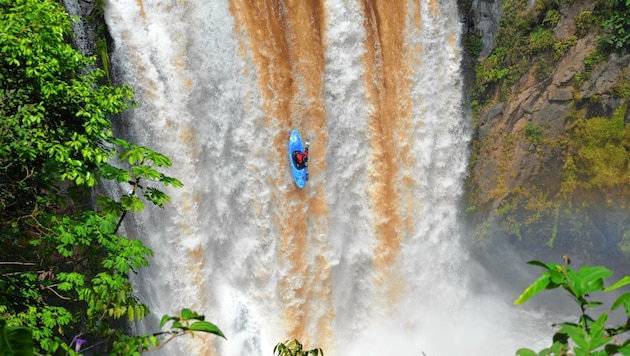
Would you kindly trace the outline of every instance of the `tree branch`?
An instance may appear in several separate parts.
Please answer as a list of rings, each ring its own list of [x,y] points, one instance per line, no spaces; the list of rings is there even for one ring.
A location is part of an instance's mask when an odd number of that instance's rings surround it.
[[[47,289],[52,292],[58,297],[61,299],[66,300],[71,300],[71,298],[62,296],[50,286],[41,286],[46,289]]]
[[[41,271],[21,271],[17,272],[5,273],[1,275],[3,277],[8,276],[19,275],[25,273],[35,273],[39,274],[47,271],[43,270],[39,270]]]
[[[150,352],[158,350],[177,337],[193,331],[187,330],[186,331],[180,332],[174,332],[170,331],[158,333],[159,334],[169,333],[173,335],[172,336],[164,342],[162,343],[156,347],[151,349],[145,350],[142,352]],[[204,337],[201,334],[200,337]],[[156,335],[158,334],[153,334]]]

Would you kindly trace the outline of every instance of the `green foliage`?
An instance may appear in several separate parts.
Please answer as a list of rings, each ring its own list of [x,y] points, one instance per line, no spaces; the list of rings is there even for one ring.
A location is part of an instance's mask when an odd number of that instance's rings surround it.
[[[161,320],[160,327],[161,329],[167,322],[172,322],[171,329],[176,330],[175,333],[178,334],[197,331],[210,333],[225,338],[225,337],[218,327],[211,323],[206,321],[203,315],[200,315],[188,309],[183,309],[179,317],[165,315]]]
[[[570,36],[564,40],[560,41],[555,41],[553,45],[552,58],[555,61],[559,60],[570,48],[574,47],[577,43],[577,36]]]
[[[32,333],[30,329],[23,327],[10,327],[6,326],[6,321],[0,318],[0,355],[11,356],[29,356],[33,355]]]
[[[538,53],[543,52],[549,50],[553,47],[555,43],[555,39],[551,30],[539,27],[530,34],[529,39],[529,48],[531,51],[531,53]]]
[[[567,155],[564,167],[564,173],[563,190],[567,193],[573,192],[577,189],[589,190],[594,189],[609,189],[630,184],[630,159],[628,151],[630,147],[630,128],[625,125],[624,120],[626,109],[626,104],[617,109],[612,118],[594,118],[587,120],[581,119],[574,123],[569,131],[570,137],[567,144]]]
[[[540,59],[536,64],[534,67],[535,73],[535,77],[537,81],[542,81],[546,79],[552,74],[554,67],[553,68],[553,63],[545,58],[540,58]]]
[[[125,334],[124,322],[142,319],[150,310],[133,295],[128,275],[149,264],[147,258],[153,254],[141,241],[120,236],[117,232],[126,214],[142,212],[147,201],[162,208],[170,199],[160,188],[164,186],[182,187],[182,182],[159,171],[172,165],[167,157],[152,150],[114,137],[109,117],[132,106],[132,92],[128,86],[103,85],[104,71],[94,68],[95,58],[86,58],[66,41],[72,36],[70,19],[60,2],[52,0],[0,0],[0,246],[0,314],[3,332],[2,347],[11,347],[13,334],[30,330],[34,352],[46,354],[63,353],[73,355],[78,334],[105,350],[128,348],[132,338]],[[99,210],[89,204],[90,189],[102,180],[116,181],[128,191],[118,198],[98,197]],[[176,332],[200,331],[222,335],[218,329],[200,321]],[[204,318],[186,311],[183,319]]]
[[[66,180],[69,194],[79,193],[82,187],[92,187],[98,182],[97,167],[108,160],[113,152],[103,143],[113,136],[108,115],[120,113],[129,106],[132,94],[130,87],[98,86],[103,71],[88,69],[95,59],[85,57],[65,40],[72,35],[70,21],[62,6],[57,1],[0,0],[0,150],[0,219],[5,234],[22,235],[37,228],[34,220],[38,214],[55,206],[68,205],[60,194],[41,194],[45,191],[56,193],[61,190],[60,181]]]
[[[539,144],[543,142],[544,136],[544,130],[542,126],[532,124],[531,122],[528,122],[525,127],[525,139],[535,144]]]
[[[93,171],[96,166],[109,158],[109,151],[100,143],[113,137],[108,115],[120,113],[128,107],[132,94],[129,87],[97,86],[104,73],[99,70],[88,70],[95,58],[86,58],[65,41],[72,34],[69,19],[62,6],[53,1],[1,0],[0,27],[0,61],[3,85],[0,94],[2,100],[3,132],[2,139],[3,155],[10,151],[24,163],[6,170],[7,175],[13,170],[24,178],[31,172],[30,180],[38,180],[40,184],[50,184],[51,178],[29,168],[45,162],[60,175],[61,179],[68,179],[78,185],[94,186],[98,180]]]
[[[194,336],[195,333],[209,333],[225,338],[221,330],[213,324],[206,321],[204,316],[184,308],[179,316],[164,315],[160,326],[161,330],[168,321],[173,321],[172,326],[167,330],[154,333],[150,335],[146,334],[138,336],[123,335],[119,341],[114,342],[109,354],[116,355],[139,355],[143,352],[148,352],[157,350],[176,337],[187,334]],[[4,320],[0,318],[0,355],[7,356],[24,356],[33,355],[33,337],[30,329],[25,327],[7,327]],[[69,345],[57,340],[53,342],[49,351],[56,352],[60,347],[68,355],[80,355],[79,352],[86,340],[75,337]],[[87,346],[83,351],[88,350],[94,346]]]
[[[303,350],[303,345],[299,341],[294,339],[295,340],[288,340],[283,343],[279,343],[275,346],[273,351],[274,355],[281,356],[313,356],[324,355],[322,349],[318,348],[310,350]]]
[[[462,41],[464,43],[464,47],[468,53],[471,58],[477,58],[480,54],[483,48],[483,42],[480,36],[471,32],[464,35]]]
[[[194,337],[195,333],[207,333],[219,336],[225,338],[221,330],[215,325],[209,322],[205,321],[205,316],[197,314],[189,309],[183,309],[179,316],[163,315],[160,325],[161,330],[169,322],[173,322],[167,331],[158,332],[150,335],[146,334],[138,336],[125,336],[121,341],[114,344],[112,349],[112,353],[126,355],[139,355],[143,352],[148,352],[158,350],[176,337],[188,334]]]
[[[604,61],[605,59],[604,55],[599,49],[595,49],[585,56],[584,63],[585,67],[583,72],[576,74],[574,82],[574,86],[578,88],[581,87],[584,82],[590,78],[593,68],[598,64]]]
[[[533,7],[528,6],[528,0],[505,0],[502,5],[502,14],[500,27],[496,37],[496,47],[490,55],[476,67],[476,80],[472,95],[475,105],[476,113],[489,101],[497,99],[496,94],[498,94],[498,100],[505,101],[509,99],[513,85],[532,67],[532,58],[537,61],[550,55],[556,62],[574,41],[558,42],[553,35],[553,29],[561,19],[558,1],[537,1]],[[538,65],[538,74],[544,77],[555,64],[546,62]]]
[[[587,55],[584,60],[585,67],[585,71],[587,72],[591,72],[594,67],[605,60],[603,53],[598,50],[594,50]]]
[[[614,355],[619,354],[628,355],[630,351],[630,339],[621,342],[618,337],[630,329],[630,293],[624,293],[615,300],[610,308],[610,313],[622,307],[627,318],[626,323],[618,326],[606,326],[610,314],[606,312],[602,313],[597,319],[593,319],[587,312],[604,304],[591,299],[593,294],[599,292],[611,292],[630,284],[630,277],[624,277],[609,287],[604,287],[604,280],[612,275],[612,271],[600,266],[585,266],[576,271],[568,267],[570,260],[565,256],[566,264],[562,265],[531,260],[529,264],[535,265],[544,269],[540,277],[532,284],[515,300],[515,304],[523,304],[542,291],[561,288],[571,296],[573,300],[580,307],[581,313],[577,323],[567,322],[560,324],[560,328],[553,337],[552,346],[537,353],[532,350],[524,348],[517,350],[516,354],[520,356],[569,355],[570,351],[574,355]]]
[[[592,12],[587,10],[588,11],[581,11],[577,16],[575,21],[576,25],[576,35],[581,38],[587,35],[591,30],[594,26],[596,20]]]
[[[555,28],[562,18],[561,12],[557,10],[559,9],[548,7],[548,9],[545,14],[545,17],[542,22],[543,25],[548,28],[551,29]]]
[[[602,24],[605,31],[605,34],[599,37],[598,40],[599,44],[607,51],[625,53],[630,47],[630,0],[612,0],[609,7],[605,11],[609,17]]]
[[[502,2],[500,29],[496,36],[496,49],[477,66],[475,84],[470,95],[474,113],[477,117],[490,102],[509,100],[512,88],[529,69],[534,65],[537,80],[544,80],[555,66],[556,62],[571,48],[576,45],[578,39],[592,32],[602,34],[598,37],[599,49],[585,59],[585,71],[575,75],[575,84],[578,88],[588,79],[594,66],[603,60],[608,53],[613,52],[625,53],[630,47],[630,0],[595,1],[595,10],[581,11],[575,19],[576,35],[558,41],[552,33],[562,18],[560,8],[566,5],[566,1],[546,0],[535,1],[532,7],[527,0],[507,0]]]
[[[623,76],[621,76],[616,84],[612,89],[612,92],[615,97],[620,98],[630,98],[630,82],[627,78],[627,71],[623,71],[625,72]]]

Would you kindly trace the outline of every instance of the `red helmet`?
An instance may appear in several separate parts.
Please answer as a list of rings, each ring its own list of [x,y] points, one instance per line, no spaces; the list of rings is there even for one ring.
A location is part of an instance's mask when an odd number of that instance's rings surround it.
[[[297,153],[296,156],[298,163],[302,163],[303,161],[303,157],[302,153]]]

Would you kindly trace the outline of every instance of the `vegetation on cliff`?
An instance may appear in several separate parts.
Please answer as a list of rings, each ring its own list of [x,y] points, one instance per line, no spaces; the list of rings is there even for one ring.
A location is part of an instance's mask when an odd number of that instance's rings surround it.
[[[483,59],[477,67],[475,85],[471,93],[471,101],[474,112],[478,115],[486,106],[494,101],[508,101],[518,80],[526,74],[533,64],[535,71],[535,77],[538,82],[547,78],[560,58],[572,47],[576,45],[578,39],[592,33],[597,34],[600,46],[599,61],[603,60],[603,55],[615,52],[623,54],[630,48],[630,3],[624,0],[603,1],[605,0],[594,1],[593,9],[581,11],[574,19],[575,28],[572,34],[563,38],[557,38],[553,31],[562,19],[561,9],[573,6],[574,1],[562,0],[536,0],[531,7],[526,0],[505,0],[502,6],[502,14],[499,30],[496,36],[496,46],[488,57]]]
[[[609,256],[623,261],[630,234],[630,222],[623,218],[630,207],[629,175],[630,163],[627,101],[630,97],[630,73],[627,68],[630,39],[630,2],[625,0],[604,1],[558,0],[506,0],[502,2],[500,24],[495,40],[495,48],[477,62],[470,97],[476,131],[468,185],[468,213],[479,240],[487,240],[511,235],[518,246],[540,250],[545,246],[560,248],[562,252],[599,263]],[[472,30],[467,37],[479,35]],[[469,38],[466,43],[477,43]]]

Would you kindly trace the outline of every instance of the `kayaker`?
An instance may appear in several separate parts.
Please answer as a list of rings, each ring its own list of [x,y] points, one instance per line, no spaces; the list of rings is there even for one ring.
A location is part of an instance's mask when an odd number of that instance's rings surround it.
[[[307,146],[304,152],[297,150],[293,152],[293,160],[295,165],[298,170],[304,169],[307,165],[308,159],[308,146]]]

